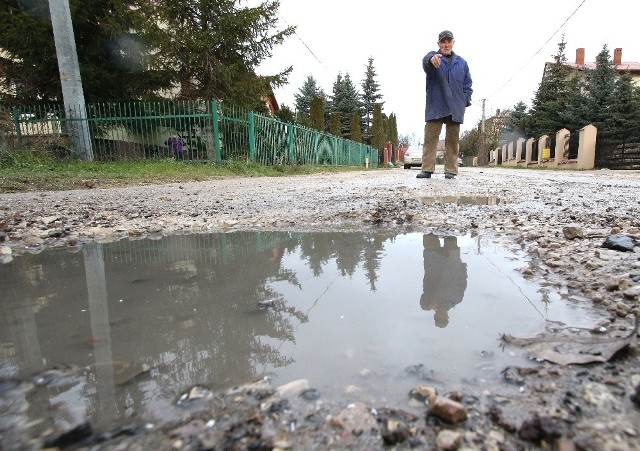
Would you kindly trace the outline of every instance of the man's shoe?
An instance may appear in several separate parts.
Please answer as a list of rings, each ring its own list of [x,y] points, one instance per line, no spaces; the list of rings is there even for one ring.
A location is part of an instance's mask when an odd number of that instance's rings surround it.
[[[422,171],[418,174],[417,174],[416,178],[431,178],[432,173],[428,171]]]
[[[454,179],[456,175],[457,174],[447,172],[446,174],[445,172],[445,179]]]

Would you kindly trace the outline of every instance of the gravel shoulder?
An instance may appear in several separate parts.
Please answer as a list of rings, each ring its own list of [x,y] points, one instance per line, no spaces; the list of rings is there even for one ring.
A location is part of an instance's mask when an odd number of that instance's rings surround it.
[[[163,234],[249,230],[334,231],[385,227],[400,230],[498,234],[506,245],[526,251],[534,263],[524,270],[526,276],[539,278],[560,290],[569,301],[589,304],[601,312],[600,334],[616,338],[633,333],[640,297],[640,171],[562,171],[496,168],[461,168],[456,180],[445,180],[441,170],[431,179],[416,179],[417,170],[390,169],[271,178],[232,178],[202,182],[67,191],[0,194],[0,261],[11,261],[26,252],[37,252],[46,247],[80,246],[84,243]],[[301,403],[263,382],[218,396],[227,400],[224,407],[210,407],[218,419],[215,427],[196,414],[182,424],[132,433],[115,433],[99,439],[87,435],[71,445],[85,444],[95,449],[249,449],[381,449],[386,447],[436,449],[640,449],[640,365],[635,334],[631,343],[607,362],[565,365],[542,362],[535,370],[505,369],[505,384],[491,393],[450,393],[445,397],[461,404],[466,419],[453,421],[433,413],[425,402],[425,415],[415,419],[399,406],[332,406]],[[40,438],[20,436],[20,430],[3,431],[0,418],[0,449],[12,449],[12,444],[36,448],[42,444]],[[637,246],[626,252],[601,247],[611,234],[628,237]],[[5,406],[27,389],[14,380],[0,394]]]

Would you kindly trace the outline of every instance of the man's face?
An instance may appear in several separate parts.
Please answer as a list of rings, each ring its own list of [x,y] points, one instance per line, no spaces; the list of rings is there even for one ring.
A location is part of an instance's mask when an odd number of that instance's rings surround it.
[[[449,55],[451,54],[454,42],[451,38],[443,38],[438,44],[440,53],[444,55]]]

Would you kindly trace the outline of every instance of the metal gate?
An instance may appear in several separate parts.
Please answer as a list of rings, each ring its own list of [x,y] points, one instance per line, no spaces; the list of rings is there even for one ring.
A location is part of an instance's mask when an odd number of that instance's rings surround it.
[[[596,160],[595,164],[597,168],[622,169],[640,169],[640,126],[623,131],[611,132],[599,130],[596,141]]]

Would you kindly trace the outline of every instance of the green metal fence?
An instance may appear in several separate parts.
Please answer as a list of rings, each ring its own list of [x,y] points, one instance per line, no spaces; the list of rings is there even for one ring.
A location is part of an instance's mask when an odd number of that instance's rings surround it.
[[[215,101],[161,101],[157,102],[96,103],[69,111],[60,105],[40,105],[0,110],[0,120],[3,124],[0,144],[11,147],[29,145],[40,146],[53,152],[72,152],[81,157],[91,156],[98,161],[175,158],[180,160],[221,164],[233,161],[250,161],[265,165],[315,165],[320,164],[349,166],[364,165],[367,159],[374,168],[378,163],[378,151],[370,146],[345,139]],[[80,125],[89,130],[87,134],[77,133]]]

